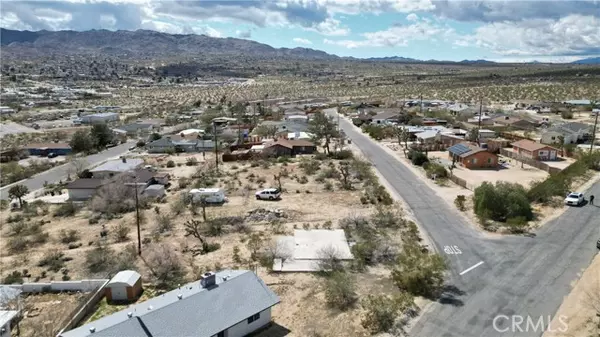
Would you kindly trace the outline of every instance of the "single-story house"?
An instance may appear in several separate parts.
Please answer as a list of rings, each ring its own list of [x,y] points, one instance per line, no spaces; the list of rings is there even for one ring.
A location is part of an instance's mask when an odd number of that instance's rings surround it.
[[[135,170],[140,167],[144,163],[142,159],[136,158],[127,158],[123,157],[120,159],[110,160],[90,170],[90,173],[92,173],[93,178],[99,178],[106,179],[125,172],[130,172]]]
[[[527,139],[523,139],[512,144],[513,150],[515,152],[521,156],[531,159],[541,161],[549,161],[558,159],[557,155],[558,151],[556,148],[540,143],[535,142]]]
[[[315,144],[307,140],[294,140],[278,139],[277,141],[270,143],[266,144],[263,152],[269,156],[273,156],[277,157],[282,156],[294,156],[300,154],[311,154],[316,152],[316,148]]]
[[[304,115],[287,115],[283,118],[287,121],[302,123],[308,123],[309,119],[308,116]]]
[[[165,196],[166,194],[164,185],[160,184],[153,184],[148,186],[144,189],[142,193],[145,197],[156,198],[161,198]]]
[[[328,230],[324,229],[316,229],[314,230],[294,230],[294,236],[282,236],[277,239],[277,249],[281,252],[280,257],[275,258],[273,266],[273,271],[290,272],[307,272],[320,271],[322,268],[321,262],[325,259],[333,257],[340,261],[345,262],[353,260],[353,256],[346,238],[345,232],[341,229]]]
[[[312,137],[312,135],[306,132],[290,132],[289,134],[288,132],[286,139],[291,140],[310,140]]]
[[[15,112],[15,110],[14,109],[7,106],[0,106],[0,115],[9,114],[11,114]]]
[[[502,126],[511,127],[516,129],[527,130],[532,130],[537,126],[535,122],[520,118],[516,117],[512,117],[507,115],[504,115],[493,118],[495,124]]]
[[[387,124],[397,122],[401,113],[398,109],[393,109],[389,110],[385,109],[387,110],[376,110],[377,114],[371,117],[373,125],[374,124]]]
[[[416,139],[422,144],[432,144],[436,142],[437,138],[437,136],[442,132],[435,130],[428,130],[415,134]]]
[[[583,99],[579,100],[572,100],[564,101],[563,104],[578,106],[586,106],[591,104],[591,100]]]
[[[95,178],[81,178],[83,179],[78,179],[71,182],[66,186],[68,192],[69,200],[77,201],[81,201],[91,199],[95,194],[98,189],[106,183],[105,179]]]
[[[142,292],[142,280],[141,276],[138,272],[130,270],[124,270],[118,272],[108,283],[105,288],[105,295],[108,303],[131,303],[138,299]]]
[[[80,116],[78,120],[79,120],[81,124],[101,124],[118,121],[119,119],[119,115],[118,113],[110,112],[106,112],[104,113],[99,113],[81,116]]]
[[[459,143],[448,148],[449,156],[450,159],[469,169],[496,168],[498,164],[498,157],[497,155],[477,146],[465,143]]]
[[[592,126],[584,123],[576,122],[571,122],[560,125],[556,125],[549,128],[542,134],[541,138],[541,142],[547,144],[551,144],[558,143],[561,136],[564,140],[564,144],[576,143],[580,141],[584,141],[590,137],[592,130]]]
[[[467,122],[476,125],[480,125],[478,124],[485,125],[492,125],[494,124],[494,120],[489,116],[484,115],[480,117],[478,116],[473,117],[468,119]]]
[[[0,310],[0,337],[11,337],[11,329],[13,320],[19,316],[19,311],[13,310]]]
[[[160,127],[156,126],[155,124],[149,123],[132,123],[113,128],[116,133],[124,133],[130,137],[139,137],[151,134],[153,132],[158,131]]]
[[[458,136],[451,134],[438,134],[436,138],[436,141],[448,147],[459,143],[464,142],[464,137]]]
[[[225,270],[215,273],[205,273],[200,280],[183,285],[175,289],[143,302],[132,305],[122,310],[71,330],[62,333],[62,337],[104,337],[125,336],[129,337],[168,336],[223,337],[243,337],[267,326],[271,321],[271,308],[280,302],[279,297],[253,272],[245,270]]]
[[[146,148],[149,153],[164,153],[172,151],[175,152],[196,152],[198,140],[197,139],[191,140],[173,140],[170,136],[166,136],[162,138],[154,141],[150,143],[146,144]]]
[[[72,149],[70,145],[66,143],[33,143],[25,146],[24,145],[24,149],[28,151],[30,155],[35,156],[46,156],[50,153],[54,153],[58,155],[68,155],[72,153]]]

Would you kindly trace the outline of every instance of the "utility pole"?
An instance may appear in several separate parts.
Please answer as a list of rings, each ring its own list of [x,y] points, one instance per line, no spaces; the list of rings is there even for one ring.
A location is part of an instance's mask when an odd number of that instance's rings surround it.
[[[135,200],[136,204],[136,219],[137,227],[138,247],[138,255],[140,255],[140,257],[142,253],[141,244],[141,234],[140,223],[139,202],[138,191],[137,180],[137,176],[138,175],[134,176]]]
[[[212,121],[213,125],[214,143],[215,160],[216,170],[218,173],[218,151],[217,136],[216,121],[214,120]]]
[[[590,147],[590,155],[593,151],[593,150],[595,139],[596,129],[598,121],[598,116],[600,115],[600,111],[597,111],[596,113],[594,126],[593,128],[592,135],[592,139]],[[595,107],[595,104],[594,105]]]
[[[420,98],[420,113],[422,116],[423,101],[423,97],[421,93]]]
[[[480,137],[481,124],[482,114],[482,107],[483,99],[481,95],[480,98],[480,103],[479,116],[477,134],[477,142],[479,147],[481,146]]]

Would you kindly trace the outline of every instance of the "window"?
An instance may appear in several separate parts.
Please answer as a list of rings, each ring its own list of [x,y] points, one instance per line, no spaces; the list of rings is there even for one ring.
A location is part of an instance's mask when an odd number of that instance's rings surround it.
[[[492,158],[488,158],[487,162],[489,163],[487,164],[491,164],[493,162]]]
[[[260,313],[256,313],[258,314],[255,314],[247,319],[248,324],[250,324],[255,321],[259,319],[260,317]]]
[[[477,164],[477,158],[473,158],[473,164]]]

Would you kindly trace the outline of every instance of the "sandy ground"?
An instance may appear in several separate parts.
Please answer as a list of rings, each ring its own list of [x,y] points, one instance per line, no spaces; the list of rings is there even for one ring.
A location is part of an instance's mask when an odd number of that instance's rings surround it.
[[[19,322],[20,332],[22,337],[53,337],[57,334],[64,319],[70,315],[84,299],[86,294],[78,293],[60,293],[58,294],[44,294],[27,296],[23,298],[23,319]]]
[[[554,317],[550,325],[552,332],[548,328],[542,337],[594,337],[600,335],[600,318],[595,315],[600,313],[600,253],[594,259],[591,265],[585,271],[579,280],[575,283],[572,291],[564,300]]]
[[[201,219],[201,209],[196,216],[186,209],[179,215],[171,216],[174,229],[164,234],[156,234],[157,209],[160,214],[169,214],[173,203],[184,190],[178,189],[178,178],[191,176],[197,171],[204,170],[202,154],[194,154],[195,158],[201,163],[197,166],[186,166],[185,161],[193,155],[165,156],[147,156],[146,163],[172,175],[172,185],[167,194],[167,203],[157,203],[147,210],[141,211],[145,219],[141,227],[142,239],[151,240],[152,244],[143,246],[144,254],[155,241],[168,243],[179,256],[187,271],[189,281],[197,279],[199,272],[231,268],[253,269],[281,298],[281,304],[273,309],[273,318],[276,323],[291,331],[288,336],[305,337],[317,331],[324,336],[368,336],[367,332],[361,325],[362,310],[359,304],[345,313],[328,308],[325,302],[323,290],[323,279],[317,275],[297,273],[273,274],[250,259],[250,251],[247,245],[249,235],[230,228],[220,236],[205,238],[210,242],[215,242],[221,245],[220,249],[205,255],[192,256],[184,250],[197,246],[199,242],[193,237],[184,235],[183,223],[189,219]],[[246,216],[247,212],[259,208],[280,210],[286,215],[281,225],[277,226],[266,222],[248,222],[252,233],[260,233],[265,247],[279,235],[291,234],[294,228],[321,228],[329,220],[333,228],[337,228],[339,219],[352,215],[370,216],[375,206],[360,204],[361,189],[359,184],[355,191],[341,191],[336,180],[328,179],[333,185],[333,191],[325,191],[324,184],[315,181],[316,174],[308,177],[308,182],[303,184],[296,180],[305,174],[298,166],[298,158],[294,163],[252,167],[249,163],[225,163],[220,167],[224,173],[217,185],[226,189],[229,201],[222,206],[207,207],[207,216],[235,215]],[[47,243],[31,247],[19,254],[7,255],[6,240],[0,242],[2,276],[16,270],[28,269],[32,276],[24,281],[34,281],[61,280],[62,273],[46,271],[46,276],[42,278],[45,268],[36,265],[48,250],[61,250],[71,261],[65,262],[72,280],[92,276],[85,267],[86,252],[100,239],[99,234],[103,224],[109,231],[107,242],[117,252],[136,242],[135,227],[135,217],[133,212],[113,220],[101,220],[99,224],[89,225],[90,211],[84,209],[71,218],[52,217],[52,211],[59,206],[49,205],[49,214],[32,216],[29,221],[44,221],[43,229],[50,237]],[[355,274],[359,298],[371,293],[392,293],[397,290],[389,278],[389,268],[382,267],[370,268],[367,272]],[[284,193],[281,200],[272,202],[255,200],[253,194],[257,189],[276,186],[273,175],[285,168],[289,173],[288,177],[282,179]],[[70,249],[59,240],[60,230],[78,230],[82,247]],[[129,242],[116,243],[111,231],[119,222],[130,226]],[[6,223],[6,218],[18,212],[2,211],[2,234],[6,239],[11,224]],[[151,280],[148,268],[138,260],[137,267],[145,280]],[[173,160],[182,166],[166,168],[167,160]],[[238,248],[241,261],[234,259],[234,247]],[[214,159],[211,154],[206,154],[206,162],[211,164]],[[390,239],[400,241],[400,237],[392,235]],[[249,193],[244,191],[245,185],[250,187]],[[322,162],[321,169],[326,168],[328,164]],[[261,177],[265,182],[256,182]],[[236,172],[240,182],[235,178]]]

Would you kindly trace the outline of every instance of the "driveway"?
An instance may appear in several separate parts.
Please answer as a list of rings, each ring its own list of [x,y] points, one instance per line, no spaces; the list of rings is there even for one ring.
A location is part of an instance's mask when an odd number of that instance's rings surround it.
[[[63,165],[57,166],[49,170],[45,171],[23,181],[14,184],[22,184],[28,187],[30,191],[41,189],[46,181],[50,183],[58,182],[60,180],[66,180],[70,166],[68,163]],[[134,142],[128,142],[95,154],[84,157],[90,167],[101,163],[107,160],[124,154],[128,152],[129,147],[136,144]],[[4,200],[8,200],[8,191],[13,184],[2,187],[0,190],[0,198]]]
[[[600,235],[600,208],[594,207],[570,208],[561,216],[546,225],[532,237],[514,236],[491,237],[478,230],[417,177],[413,172],[371,140],[345,119],[340,119],[340,127],[409,206],[422,229],[426,231],[439,252],[449,251],[447,258],[449,269],[446,291],[438,303],[434,303],[411,330],[410,336],[435,337],[448,337],[541,336],[566,295],[571,291],[570,285],[589,264],[596,253],[595,242]],[[534,326],[527,326],[525,322],[512,329],[510,320],[513,315],[522,317],[524,322],[530,319]],[[595,183],[588,193],[600,195],[600,183]],[[335,109],[326,109],[327,114],[335,115]],[[542,326],[536,324],[543,319]]]

